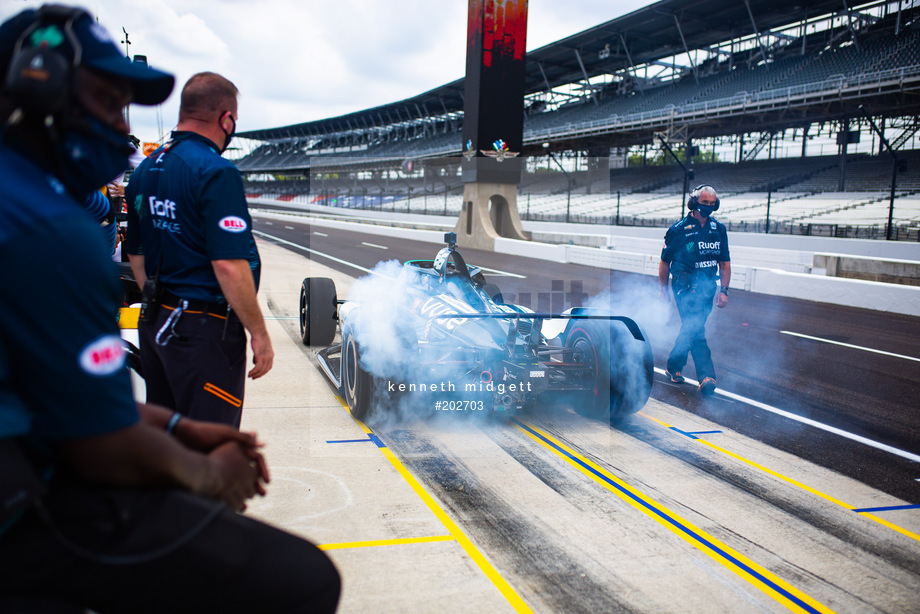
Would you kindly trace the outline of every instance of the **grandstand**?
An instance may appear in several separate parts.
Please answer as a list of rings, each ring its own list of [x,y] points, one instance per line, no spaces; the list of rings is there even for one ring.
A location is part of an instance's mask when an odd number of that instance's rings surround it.
[[[920,11],[917,0],[874,2],[850,8],[838,2],[796,1],[664,0],[527,54],[524,136],[525,171],[519,186],[518,207],[523,220],[568,221],[594,224],[667,226],[679,215],[688,182],[715,184],[726,203],[718,218],[734,230],[920,240],[920,150],[914,150],[920,119]],[[248,194],[301,206],[313,203],[349,208],[458,215],[464,190],[460,172],[463,79],[409,99],[336,118],[241,133],[254,147],[236,162],[245,178]],[[702,162],[685,155],[698,149],[730,161]],[[660,150],[664,139],[684,157],[680,166]],[[810,154],[821,137],[832,144],[833,155]],[[781,155],[780,142],[788,144],[792,132],[793,153]],[[892,150],[882,146],[879,130]]]

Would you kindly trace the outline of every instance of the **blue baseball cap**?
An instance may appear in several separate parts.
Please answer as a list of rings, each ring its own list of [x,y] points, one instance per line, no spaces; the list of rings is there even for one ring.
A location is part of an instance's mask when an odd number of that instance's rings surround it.
[[[28,9],[0,25],[0,70],[6,72],[12,56],[19,46],[37,47],[44,44],[53,48],[59,46],[69,61],[79,66],[87,67],[102,74],[123,78],[131,84],[133,102],[144,105],[155,105],[164,101],[170,94],[174,86],[175,80],[173,75],[150,67],[144,62],[132,62],[122,53],[109,33],[86,10],[59,5],[45,5],[37,9]]]

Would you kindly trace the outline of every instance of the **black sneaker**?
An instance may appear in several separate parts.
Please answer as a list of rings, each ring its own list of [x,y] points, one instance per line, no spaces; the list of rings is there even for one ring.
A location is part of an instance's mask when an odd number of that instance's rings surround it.
[[[706,377],[701,381],[698,389],[700,393],[705,395],[709,395],[713,394],[716,388],[716,380],[710,377]]]
[[[671,382],[676,383],[682,383],[686,380],[679,371],[672,373],[666,370],[666,376],[669,378]]]

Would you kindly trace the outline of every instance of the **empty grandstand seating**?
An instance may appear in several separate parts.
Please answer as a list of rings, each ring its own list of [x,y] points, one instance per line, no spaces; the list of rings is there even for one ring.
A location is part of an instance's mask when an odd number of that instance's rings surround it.
[[[617,83],[558,107],[537,104],[524,121],[524,146],[593,130],[607,135],[624,126],[646,124],[658,131],[662,117],[687,117],[696,113],[826,92],[842,92],[848,88],[870,88],[892,81],[920,78],[920,28],[907,26],[894,35],[892,14],[855,32],[845,26],[789,42],[769,50],[747,50],[728,57],[724,54],[669,81],[647,80],[630,89]],[[736,229],[764,230],[768,214],[771,226],[787,229],[803,225],[884,227],[888,219],[893,161],[889,155],[849,155],[842,176],[840,156],[814,156],[693,165],[695,176],[688,188],[707,183],[717,187],[725,203],[717,218]],[[550,167],[525,176],[519,188],[518,209],[524,219],[557,220],[666,226],[681,214],[685,182],[683,170],[676,164],[661,166],[634,166],[610,171],[609,184],[597,185],[584,172],[561,173]],[[322,181],[247,183],[247,192],[302,202],[306,192],[316,201],[345,208],[456,214],[460,210],[463,185],[459,175],[428,181],[416,174],[385,182],[356,178],[345,171],[338,178],[328,174]],[[386,133],[358,148],[337,146],[334,134],[322,143],[266,143],[236,163],[244,173],[342,167],[369,160],[397,161],[452,156],[458,160],[461,152],[460,121],[451,130]],[[898,151],[908,168],[898,174],[892,221],[915,232],[920,228],[920,151]]]

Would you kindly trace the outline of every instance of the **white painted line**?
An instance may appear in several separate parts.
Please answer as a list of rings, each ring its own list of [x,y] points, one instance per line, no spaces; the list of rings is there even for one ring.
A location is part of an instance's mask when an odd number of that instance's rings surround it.
[[[780,333],[821,342],[865,351],[893,357],[919,362],[920,362],[920,358],[913,357],[864,347],[812,336],[802,334],[789,331],[779,331]]]
[[[313,234],[319,236],[323,237],[327,237],[329,236],[328,234],[316,231],[314,231]]]
[[[388,247],[376,244],[365,242],[360,243],[365,246],[371,247],[384,250],[388,250]]]
[[[290,230],[294,230],[294,227],[291,226],[287,226],[286,224],[285,229]]]
[[[255,234],[264,236],[273,240],[307,252],[339,263],[356,269],[366,273],[373,273],[370,269],[365,268],[355,264],[309,248],[300,245],[257,230],[251,231]]]
[[[268,221],[263,222],[267,225],[273,225],[273,222],[269,221]]]
[[[772,406],[717,388],[715,394],[723,396],[793,420],[846,438],[851,440],[901,457],[916,462],[920,462],[920,456],[861,436]],[[657,368],[653,369],[660,374],[665,376],[665,370]],[[686,377],[687,382],[698,386],[698,382]]]
[[[526,276],[512,273],[498,270],[484,267],[479,267],[481,270],[497,276],[502,276],[513,277],[521,279],[526,279]]]

